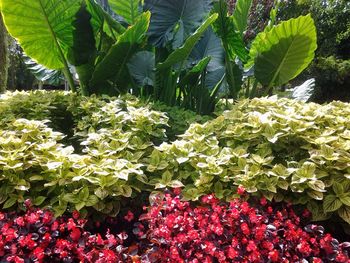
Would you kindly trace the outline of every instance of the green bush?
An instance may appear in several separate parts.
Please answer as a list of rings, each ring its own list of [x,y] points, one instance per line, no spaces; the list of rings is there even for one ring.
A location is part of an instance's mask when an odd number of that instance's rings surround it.
[[[75,129],[81,131],[77,136],[82,140],[83,154],[75,154],[72,146],[67,147],[57,142],[63,139],[63,134],[54,131],[46,125],[44,121],[21,119],[16,120],[10,117],[1,121],[7,124],[0,128],[0,171],[2,184],[0,203],[3,203],[3,208],[8,208],[29,198],[33,199],[36,205],[52,206],[57,214],[62,214],[67,209],[75,209],[80,210],[86,207],[93,207],[97,210],[110,215],[118,214],[120,197],[134,197],[142,190],[151,189],[147,185],[147,179],[142,170],[144,157],[152,152],[154,143],[165,140],[165,127],[167,123],[167,118],[164,113],[153,111],[146,107],[133,107],[134,102],[117,99],[111,99],[108,103],[94,98],[82,100],[81,104],[83,108],[75,110],[71,115],[78,116],[85,112],[92,113],[79,120]],[[44,115],[48,115],[47,111]]]
[[[76,103],[80,100],[78,96],[74,94],[61,91],[53,91],[49,92],[38,90],[37,91],[25,92],[10,92],[0,95],[0,123],[1,127],[18,118],[23,118],[31,120],[51,120],[48,124],[50,127],[67,135],[67,136],[71,136],[73,131],[73,116],[67,109],[70,104]]]
[[[100,111],[109,103],[117,98],[105,96],[97,97],[98,96],[83,97],[73,93],[60,91],[50,91],[39,90],[27,92],[8,92],[0,96],[0,124],[2,128],[12,121],[19,118],[24,118],[30,120],[50,120],[46,124],[55,131],[61,132],[67,136],[62,140],[66,143],[73,144],[75,150],[79,150],[79,143],[87,136],[88,132],[101,128],[110,128],[114,125],[110,121],[110,117],[106,116],[106,112]],[[182,134],[189,128],[190,124],[195,122],[204,123],[213,117],[198,115],[194,112],[180,108],[167,106],[158,102],[154,103],[140,100],[131,95],[125,95],[117,102],[121,108],[132,107],[136,108],[145,107],[151,110],[165,112],[169,119],[166,127],[166,136],[170,141],[175,140],[178,135]]]
[[[224,112],[222,116],[203,125],[197,124],[192,125],[180,139],[172,143],[164,143],[155,149],[150,157],[147,171],[152,178],[151,183],[157,188],[186,185],[184,192],[186,198],[195,200],[201,195],[215,191],[218,197],[230,199],[236,191],[237,186],[241,185],[250,193],[263,194],[267,199],[279,201],[286,200],[294,203],[307,205],[313,213],[315,220],[323,220],[336,213],[350,224],[350,131],[350,108],[348,103],[333,102],[323,106],[312,103],[308,104],[286,99],[279,99],[273,97],[250,100],[243,100],[232,106],[232,110]]]
[[[338,59],[333,56],[328,57],[321,57],[316,60],[311,69],[312,74],[316,79],[317,88],[313,97],[313,101],[322,103],[329,102],[333,100],[350,101],[350,95],[349,91],[350,81],[350,60],[346,60]]]

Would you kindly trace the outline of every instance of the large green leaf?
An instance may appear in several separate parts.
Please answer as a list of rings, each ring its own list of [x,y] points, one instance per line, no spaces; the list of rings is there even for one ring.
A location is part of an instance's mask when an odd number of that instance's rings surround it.
[[[149,32],[149,41],[157,47],[163,47],[170,42],[172,43],[173,50],[174,49],[181,46],[184,42],[204,20],[210,10],[211,5],[209,0],[145,0],[145,9],[151,11],[152,15]]]
[[[92,27],[90,23],[91,15],[86,9],[86,5],[84,3],[80,9],[77,13],[75,18],[72,24],[74,28],[73,33],[73,45],[69,50],[69,54],[68,58],[70,63],[75,66],[79,66],[85,64],[94,59],[96,52],[94,33]]]
[[[73,35],[73,44],[68,53],[68,59],[70,64],[74,65],[79,77],[81,89],[83,94],[88,95],[88,86],[94,70],[94,65],[97,52],[96,47],[94,33],[92,26],[90,22],[92,15],[87,11],[85,3],[83,3],[80,10],[79,10],[73,23],[74,28]]]
[[[140,46],[143,42],[146,36],[147,31],[149,26],[150,16],[150,12],[144,12],[138,19],[135,24],[127,29],[123,34],[119,36],[118,40],[111,48],[107,54],[101,62],[97,65],[93,75],[90,83],[94,90],[98,89],[99,84],[104,84],[108,80],[112,80],[119,88],[124,89],[123,85],[126,85],[125,81],[125,77],[128,73],[127,64],[130,59],[138,50]]]
[[[213,71],[223,66],[225,62],[224,59],[224,50],[221,41],[216,35],[213,31],[211,27],[204,33],[203,36],[193,49],[189,57],[189,62],[193,65],[198,63],[199,61],[208,56],[211,58],[207,68],[209,72]]]
[[[222,80],[226,75],[226,70],[225,66],[223,66],[213,71],[211,71],[206,74],[205,83],[206,88],[210,89],[208,90],[213,90],[216,86],[218,83],[222,82],[222,86],[226,86],[228,82],[224,81],[223,83]],[[223,87],[219,88],[222,89],[222,88]]]
[[[99,32],[103,31],[109,35],[107,36],[113,37],[115,33],[116,34],[118,35],[124,33],[126,29],[117,21],[102,8],[99,4],[94,1],[96,0],[86,0],[87,8],[87,9],[92,16],[91,20],[91,24],[94,30],[96,36]]]
[[[231,94],[235,94],[236,96],[242,87],[243,81],[243,71],[235,62],[229,61],[230,65],[226,66],[226,80],[229,85],[230,93]],[[230,70],[233,72],[228,72]]]
[[[219,13],[218,19],[213,24],[213,28],[215,32],[221,39],[224,47],[230,59],[230,60],[234,60],[238,56],[240,60],[245,63],[248,59],[248,52],[245,46],[242,36],[238,30],[235,26],[234,17],[232,16],[228,16],[227,8],[227,4],[225,0],[220,0],[214,4],[213,12]]]
[[[134,24],[138,16],[140,15],[139,10],[139,5],[140,1],[138,0],[109,0],[109,4],[112,10],[117,14],[124,18],[126,22],[130,24]]]
[[[155,72],[154,74],[155,62],[155,57],[153,52],[147,51],[141,51],[137,53],[132,57],[127,65],[131,76],[135,79],[136,83],[140,86],[153,86],[154,84]]]
[[[66,66],[65,56],[72,45],[73,41],[72,33],[73,29],[72,22],[76,13],[78,12],[82,0],[1,0],[2,11],[6,25],[10,34],[18,40],[25,53],[39,63],[50,69],[60,69]]]
[[[38,80],[42,82],[46,83],[50,85],[57,86],[62,85],[64,82],[64,75],[61,70],[56,70],[48,69],[42,65],[39,64],[27,57],[24,57],[24,61],[26,65],[31,72],[35,77]]]
[[[236,3],[235,12],[234,10],[233,17],[233,22],[235,26],[236,29],[243,35],[243,34],[246,29],[249,15],[249,11],[252,3],[252,0],[238,0]]]
[[[178,63],[185,61],[188,58],[197,42],[198,42],[204,33],[211,24],[216,20],[218,16],[217,14],[212,14],[209,18],[205,20],[201,26],[185,41],[184,45],[172,52],[169,56],[163,63],[159,63],[157,66],[158,69],[164,69],[169,68],[173,66]]]
[[[252,44],[250,55],[252,59],[255,59],[255,75],[259,82],[269,87],[278,86],[284,84],[298,75],[310,64],[314,57],[314,53],[317,47],[317,42],[316,29],[313,20],[310,15],[303,16],[283,22],[278,25],[273,27],[270,31],[259,34]]]
[[[195,66],[188,71],[184,77],[182,77],[179,83],[179,87],[183,87],[187,85],[194,85],[197,83],[200,76],[207,67],[210,62],[211,58],[208,56],[199,61]]]

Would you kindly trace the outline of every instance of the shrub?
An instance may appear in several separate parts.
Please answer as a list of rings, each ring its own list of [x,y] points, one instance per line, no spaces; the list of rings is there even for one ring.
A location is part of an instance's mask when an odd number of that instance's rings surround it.
[[[8,130],[0,129],[0,170],[1,172],[0,203],[3,203],[3,208],[7,208],[11,207],[16,203],[23,203],[26,198],[30,196],[35,205],[47,204],[48,197],[54,198],[60,192],[57,188],[62,188],[67,173],[70,169],[72,164],[69,159],[69,155],[73,152],[73,147],[67,147],[56,142],[63,138],[62,134],[54,131],[46,126],[44,122],[38,121],[31,121],[24,119],[18,119],[8,124]],[[58,187],[58,180],[62,181],[60,182],[61,187]]]
[[[169,140],[172,141],[176,140],[177,136],[181,135],[188,129],[190,125],[194,123],[198,123],[202,124],[212,119],[212,117],[207,115],[199,115],[192,111],[183,109],[175,106],[171,107],[161,103],[157,102],[149,105],[154,110],[165,112],[169,119],[168,124],[170,125],[166,128],[167,130],[166,134]]]
[[[250,100],[243,100],[232,106],[232,110],[224,112],[222,116],[203,125],[197,124],[192,125],[180,139],[170,144],[165,143],[157,147],[150,157],[149,164],[147,170],[152,178],[151,182],[157,188],[182,184],[187,186],[184,189],[184,196],[189,199],[195,200],[202,195],[214,191],[218,197],[230,199],[235,193],[237,186],[241,185],[250,193],[258,192],[270,200],[280,201],[285,200],[300,204],[306,204],[313,214],[315,220],[323,220],[336,213],[350,224],[350,193],[349,169],[350,157],[349,152],[350,146],[349,125],[350,107],[347,103],[333,102],[323,106],[311,103],[307,104],[285,99],[277,99],[273,97]]]
[[[211,194],[201,198],[201,204],[195,206],[181,200],[180,196],[166,194],[164,200],[160,197],[154,199],[153,204],[147,213],[139,219],[146,221],[145,225],[139,225],[135,232],[142,236],[152,243],[143,257],[147,259],[148,254],[150,259],[156,253],[161,259],[155,262],[251,262],[349,262],[349,243],[340,243],[329,234],[325,234],[322,227],[315,225],[307,225],[302,229],[304,224],[289,205],[278,209],[262,198],[259,205],[252,206],[247,202],[241,199],[235,199],[229,203],[221,202]],[[305,211],[305,215],[309,214]]]
[[[84,154],[73,154],[73,147],[67,147],[58,143],[64,136],[47,127],[46,122],[21,119],[10,122],[0,132],[0,167],[2,184],[0,203],[4,203],[3,208],[8,208],[29,198],[33,200],[35,204],[44,206],[48,205],[53,207],[57,215],[64,213],[67,208],[80,210],[85,207],[93,207],[97,210],[114,216],[119,210],[118,202],[121,196],[129,197],[136,196],[135,191],[148,190],[147,179],[142,170],[144,157],[152,152],[153,142],[161,140],[165,137],[164,130],[167,119],[164,114],[141,107],[137,108],[131,106],[121,100],[111,100],[98,111],[91,115],[91,126],[83,126],[82,130],[88,129],[88,134],[81,135]]]
[[[95,131],[100,128],[114,128],[115,123],[109,123],[112,112],[108,112],[114,107],[119,107],[124,109],[132,107],[136,109],[142,108],[165,113],[169,119],[166,129],[166,137],[171,140],[175,140],[177,135],[183,134],[193,122],[203,123],[210,119],[210,116],[202,116],[198,115],[194,112],[176,107],[171,107],[158,102],[154,103],[140,100],[131,95],[125,95],[118,99],[106,96],[97,97],[97,96],[84,97],[70,92],[37,90],[28,92],[7,92],[0,97],[0,114],[2,117],[0,123],[2,127],[16,119],[23,118],[30,120],[51,120],[46,124],[51,128],[68,136],[64,140],[65,143],[73,144],[76,150],[80,150],[78,141],[82,141],[90,130]],[[106,106],[113,101],[114,106]]]
[[[25,92],[8,92],[0,96],[0,117],[1,115],[0,124],[2,128],[9,123],[16,119],[23,118],[30,120],[50,120],[48,125],[55,130],[63,133],[69,136],[72,136],[74,122],[73,117],[69,110],[67,109],[70,104],[79,103],[79,98],[76,94],[59,91],[51,91],[49,92],[38,90],[37,91]]]
[[[313,75],[316,79],[317,88],[313,97],[313,101],[324,103],[325,102],[329,102],[335,100],[348,101],[350,100],[350,96],[348,88],[350,84],[350,60],[337,59],[333,56],[323,58],[325,57],[319,57],[311,69]]]

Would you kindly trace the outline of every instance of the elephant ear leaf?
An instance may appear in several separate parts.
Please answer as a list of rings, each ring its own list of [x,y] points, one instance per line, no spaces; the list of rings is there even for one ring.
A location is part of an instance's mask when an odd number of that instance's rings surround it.
[[[108,36],[113,37],[117,35],[121,34],[125,32],[125,28],[108,13],[97,3],[93,0],[86,0],[87,9],[88,11],[91,15],[92,16],[91,20],[91,24],[93,28],[95,35],[98,35],[99,31],[104,31]]]
[[[55,86],[62,85],[63,82],[64,84],[64,75],[60,70],[56,70],[48,69],[41,65],[37,63],[33,60],[28,57],[24,56],[23,58],[25,63],[27,67],[30,71],[35,77],[38,80],[47,84]]]
[[[80,9],[77,13],[75,19],[73,22],[74,31],[73,29],[73,44],[69,51],[69,61],[72,65],[77,66],[84,64],[94,59],[94,56],[96,52],[95,41],[93,29],[90,23],[91,15],[86,9],[85,3],[83,4]]]
[[[140,86],[153,86],[154,84],[155,72],[154,74],[155,62],[155,57],[153,52],[147,51],[141,51],[137,53],[132,57],[127,65],[131,76],[133,77],[136,83]]]
[[[44,66],[51,69],[60,69],[66,67],[67,62],[65,57],[73,42],[72,34],[73,30],[72,22],[81,5],[81,0],[23,0],[19,1],[7,0],[1,0],[1,10],[8,30],[11,35],[17,39],[26,54]]]
[[[140,1],[138,0],[109,0],[109,4],[112,10],[117,14],[124,18],[127,23],[131,25],[134,24],[138,16],[140,15],[139,10],[139,5]]]
[[[225,54],[222,45],[221,41],[216,35],[210,26],[206,31],[203,36],[193,49],[189,57],[189,62],[190,66],[198,63],[199,61],[208,56],[211,58],[207,68],[208,72],[214,71],[220,67],[224,66],[224,56]]]
[[[168,44],[171,43],[173,50],[183,45],[184,41],[198,28],[210,11],[211,5],[211,0],[161,0],[163,1],[155,0],[145,0],[145,9],[151,11],[152,15],[149,32],[149,41],[157,47],[164,47]]]
[[[230,59],[230,60],[234,61],[237,56],[243,63],[246,63],[248,59],[248,52],[246,48],[241,34],[236,27],[234,17],[232,16],[228,16],[227,4],[225,0],[220,0],[214,3],[213,12],[218,13],[219,17],[213,24],[213,28],[215,33],[221,38],[224,47]]]
[[[251,59],[255,60],[255,75],[259,82],[266,86],[271,87],[282,85],[294,78],[298,75],[310,64],[314,57],[314,53],[317,47],[317,37],[314,22],[310,15],[307,15],[285,21],[274,27],[269,31],[260,33],[253,42],[250,52]],[[247,63],[250,65],[254,63],[250,62]]]
[[[191,68],[181,80],[179,83],[179,87],[183,87],[187,85],[194,85],[198,82],[199,78],[204,71],[206,70],[209,63],[211,59],[211,57],[206,57],[201,60],[195,66]]]
[[[204,33],[211,24],[216,20],[218,16],[217,14],[213,14],[205,21],[203,23],[185,42],[184,45],[172,52],[169,56],[163,63],[159,63],[157,66],[158,69],[166,69],[186,60],[187,60],[196,44],[200,40]]]
[[[144,41],[149,26],[150,16],[150,12],[145,12],[139,17],[134,25],[129,27],[122,35],[120,35],[116,43],[111,47],[109,51],[100,63],[96,67],[90,82],[91,86],[95,89],[101,84],[103,84],[108,80],[113,81],[118,87],[119,91],[122,91],[119,89],[125,89],[127,84],[127,78],[130,76],[128,72],[127,64],[134,54],[138,52],[139,48]]]
[[[79,76],[80,83],[83,88],[88,87],[89,82],[91,78],[94,68],[94,64],[96,56],[97,50],[96,51],[94,32],[90,22],[92,15],[87,11],[85,3],[83,3],[79,11],[77,12],[75,20],[73,22],[74,29],[73,34],[73,44],[68,53],[68,59],[71,64],[74,65]]]
[[[243,34],[246,29],[248,20],[249,20],[249,12],[252,2],[252,0],[238,0],[236,4],[235,10],[233,14],[233,22],[235,26],[235,27],[240,33],[243,37]]]

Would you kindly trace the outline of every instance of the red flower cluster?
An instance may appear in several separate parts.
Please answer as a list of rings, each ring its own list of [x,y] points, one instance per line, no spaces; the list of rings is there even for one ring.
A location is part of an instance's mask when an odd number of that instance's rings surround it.
[[[150,262],[186,262],[195,263],[224,262],[238,262],[242,263],[261,262],[350,262],[349,255],[350,243],[340,243],[329,234],[325,234],[322,227],[310,224],[303,229],[299,218],[289,205],[279,210],[273,209],[266,199],[261,199],[258,209],[243,200],[237,199],[229,203],[220,202],[215,196],[209,195],[202,198],[202,205],[193,207],[187,202],[182,201],[178,195],[166,194],[164,199],[156,201],[141,219],[145,221],[144,225],[138,224],[135,233],[153,243],[148,251],[156,251],[162,258]]]
[[[290,206],[278,210],[272,207],[264,198],[257,207],[253,207],[242,199],[238,199],[229,203],[221,202],[212,195],[204,196],[200,206],[191,206],[189,202],[181,201],[180,196],[167,193],[164,198],[156,199],[146,214],[142,215],[132,231],[140,240],[126,248],[124,244],[128,242],[128,233],[124,232],[114,235],[107,231],[106,235],[97,234],[93,235],[85,230],[87,221],[79,218],[79,213],[74,212],[72,217],[62,217],[55,219],[51,212],[32,208],[29,203],[26,212],[19,215],[15,213],[0,213],[0,262],[13,262],[17,263],[38,262],[93,262],[100,263],[123,262],[128,263],[151,262],[155,263],[170,262],[208,263],[213,262],[238,262],[242,263],[259,262],[308,262],[312,263],[331,262],[345,263],[350,261],[349,257],[350,243],[345,242],[341,244],[329,234],[325,234],[322,227],[314,225],[308,225],[302,229],[299,217],[295,214]],[[134,220],[134,214],[130,211],[123,217],[127,224]]]
[[[123,241],[127,236],[127,234],[114,236],[108,232],[104,239],[100,234],[92,235],[83,229],[87,221],[79,218],[79,213],[75,212],[72,218],[62,217],[58,219],[54,218],[51,212],[28,207],[27,212],[20,216],[15,213],[0,213],[0,262],[13,262],[17,263],[28,262],[89,262],[104,263],[125,262],[123,252],[125,249],[122,245]],[[26,202],[29,206],[29,202]]]

